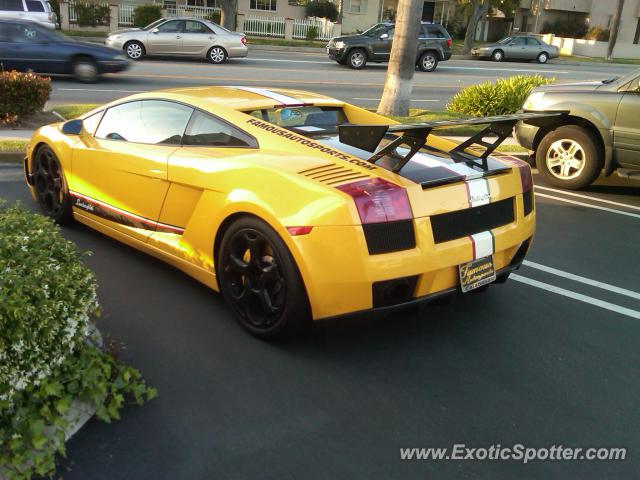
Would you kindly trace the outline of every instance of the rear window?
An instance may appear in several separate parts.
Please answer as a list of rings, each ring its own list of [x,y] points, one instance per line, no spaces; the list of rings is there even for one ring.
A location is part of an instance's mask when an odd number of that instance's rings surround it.
[[[9,11],[24,11],[24,6],[23,8],[22,0],[0,0],[0,10]]]
[[[43,3],[33,0],[27,0],[27,3],[26,1],[28,11],[33,12],[45,12],[45,9]]]
[[[341,107],[331,107],[306,106],[302,107],[286,107],[275,109],[264,109],[247,112],[251,115],[262,120],[278,125],[282,127],[308,133],[320,132],[324,133],[337,131],[337,126],[348,122],[346,115]]]

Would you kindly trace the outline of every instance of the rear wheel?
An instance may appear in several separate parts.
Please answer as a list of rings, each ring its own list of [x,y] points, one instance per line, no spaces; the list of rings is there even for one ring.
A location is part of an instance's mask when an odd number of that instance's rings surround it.
[[[220,290],[241,326],[257,337],[268,339],[287,337],[302,332],[311,322],[310,310],[304,285],[294,260],[283,241],[273,229],[263,221],[253,217],[244,217],[233,223],[224,234],[217,259]]]
[[[93,83],[97,80],[98,74],[98,69],[96,63],[92,59],[88,58],[78,58],[74,63],[72,69],[74,77],[79,81],[85,83]]]
[[[499,50],[496,50],[492,53],[491,58],[493,61],[500,62],[504,59],[504,53],[503,51],[498,49]]]
[[[596,140],[591,132],[577,125],[566,125],[549,132],[541,141],[536,151],[536,164],[540,172],[552,185],[569,189],[578,189],[586,187],[598,177],[603,167],[602,156]]]
[[[548,59],[548,55],[546,52],[542,52],[538,55],[537,59],[538,63],[543,64],[547,63]]]
[[[363,69],[367,62],[367,54],[363,49],[357,48],[351,50],[348,54],[347,59],[347,63],[351,68],[356,69]]]
[[[210,62],[214,64],[219,64],[224,63],[227,59],[227,53],[224,48],[218,46],[214,46],[208,51],[207,57]]]
[[[37,150],[35,154],[32,169],[32,174],[38,202],[45,215],[51,218],[59,224],[70,224],[73,220],[71,200],[65,180],[61,165],[52,149],[46,145]]]
[[[418,67],[424,72],[431,72],[435,70],[438,64],[438,58],[436,53],[432,51],[427,51],[422,54],[418,62]]]
[[[144,47],[141,42],[136,41],[132,41],[127,43],[124,47],[124,52],[128,58],[135,61],[140,60],[144,56],[146,52]]]

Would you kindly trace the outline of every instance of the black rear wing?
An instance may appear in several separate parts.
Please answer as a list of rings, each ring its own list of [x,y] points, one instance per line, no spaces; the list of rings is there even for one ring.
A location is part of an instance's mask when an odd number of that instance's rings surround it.
[[[486,125],[488,126],[458,145],[448,153],[455,162],[473,163],[487,169],[487,159],[493,152],[506,138],[510,136],[515,125],[520,121],[537,126],[545,126],[557,121],[559,117],[569,112],[526,112],[516,114],[467,119],[463,120],[448,120],[408,124],[374,125],[340,125],[338,129],[340,142],[373,153],[367,161],[374,163],[400,146],[405,145],[409,147],[408,153],[402,157],[392,170],[397,173],[425,144],[429,135],[434,131],[438,131],[453,127],[469,125]],[[389,143],[377,151],[378,147],[387,134],[399,134]],[[483,147],[482,151],[477,150],[467,151],[471,147]],[[486,137],[498,137],[492,142],[485,141]]]

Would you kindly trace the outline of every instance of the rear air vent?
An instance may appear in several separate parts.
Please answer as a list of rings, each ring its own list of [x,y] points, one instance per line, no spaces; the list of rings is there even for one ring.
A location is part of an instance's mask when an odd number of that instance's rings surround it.
[[[299,172],[301,174],[312,179],[328,185],[333,186],[347,182],[351,182],[368,178],[368,175],[336,164],[332,163]]]

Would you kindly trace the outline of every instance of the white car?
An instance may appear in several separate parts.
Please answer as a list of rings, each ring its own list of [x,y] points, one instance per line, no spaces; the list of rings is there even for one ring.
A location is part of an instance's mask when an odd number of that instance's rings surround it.
[[[55,29],[57,25],[57,17],[48,1],[44,0],[0,0],[0,19],[29,20],[49,28]]]

